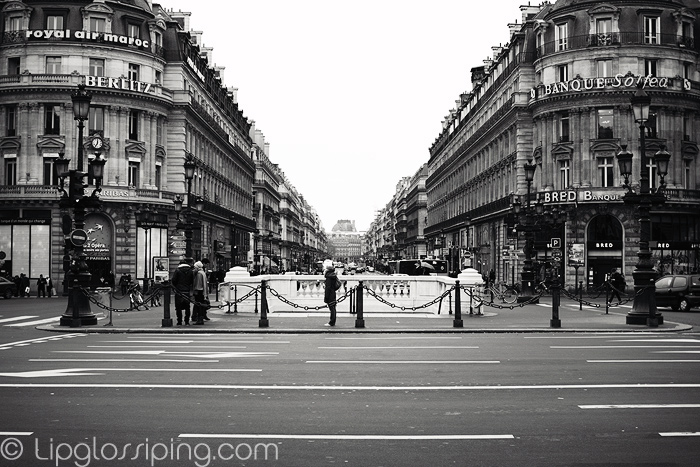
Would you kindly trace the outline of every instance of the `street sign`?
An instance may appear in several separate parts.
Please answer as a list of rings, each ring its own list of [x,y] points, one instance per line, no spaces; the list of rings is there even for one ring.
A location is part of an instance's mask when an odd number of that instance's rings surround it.
[[[561,238],[551,238],[550,244],[551,248],[555,249],[556,248],[561,248]]]
[[[174,255],[183,255],[185,254],[185,250],[183,249],[175,249],[170,251],[170,253]]]
[[[185,241],[186,239],[187,238],[183,235],[172,235],[168,238],[171,240],[176,241]]]
[[[185,248],[186,246],[186,241],[174,241],[169,244],[171,247],[180,248]]]
[[[469,259],[472,258],[472,253],[469,251],[465,251],[463,256],[464,256],[465,259]]]
[[[552,258],[556,260],[560,260],[562,257],[562,252],[561,248],[554,248],[552,251]]]
[[[74,246],[80,246],[84,245],[87,241],[88,237],[86,231],[81,229],[75,229],[69,234],[69,239]]]

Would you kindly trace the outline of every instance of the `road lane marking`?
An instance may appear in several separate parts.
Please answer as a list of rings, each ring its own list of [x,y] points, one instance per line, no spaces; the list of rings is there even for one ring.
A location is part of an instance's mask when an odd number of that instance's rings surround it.
[[[551,349],[613,349],[648,348],[691,348],[700,347],[700,346],[684,345],[686,346],[680,345],[676,346],[672,345],[647,346],[641,345],[601,345],[599,346],[550,346]]]
[[[33,434],[35,432],[0,432],[0,436],[29,436]]]
[[[180,348],[183,346],[175,345],[126,345],[122,346],[116,345],[89,345],[85,348]],[[192,346],[188,345],[185,349],[246,349],[246,346]]]
[[[10,322],[15,321],[26,319],[29,319],[38,318],[38,316],[18,316],[16,317],[0,319],[0,323]]]
[[[621,339],[617,340],[611,340],[611,342],[654,342],[675,343],[700,343],[700,340],[696,339]]]
[[[54,318],[50,318],[32,321],[18,323],[8,324],[4,326],[11,327],[18,327],[38,325],[51,323],[54,322],[58,322],[60,319],[60,317],[52,317]]]
[[[103,373],[93,373],[95,372],[118,371],[132,371],[137,372],[141,371],[150,372],[261,372],[262,369],[187,369],[177,368],[169,369],[155,368],[66,368],[62,369],[56,369],[8,373],[0,373],[0,377],[10,377],[29,378],[75,376],[90,376],[103,375]]]
[[[576,390],[589,389],[700,389],[700,383],[646,383],[630,384],[626,383],[616,384],[582,385],[539,385],[525,386],[521,385],[469,386],[458,385],[454,386],[363,386],[341,385],[332,386],[324,385],[255,385],[179,384],[139,384],[117,383],[0,383],[0,388],[93,388],[176,389],[252,390],[321,391],[459,391],[488,390],[563,390],[572,389]]]
[[[38,362],[155,362],[162,363],[160,362],[175,363],[195,363],[199,364],[206,363],[218,363],[220,360],[182,359],[183,360],[177,359],[30,359],[27,361]]]
[[[230,434],[222,433],[218,434],[212,433],[183,433],[178,435],[178,438],[204,438],[227,439],[286,439],[309,440],[413,440],[476,440],[499,439],[514,439],[514,435],[510,434],[482,435],[373,435],[367,434],[359,435],[349,435],[327,434],[320,435],[304,434]]]
[[[700,363],[700,360],[681,360],[661,359],[652,360],[654,359],[648,359],[644,360],[640,359],[641,360],[587,360],[588,363]]]
[[[700,432],[662,432],[658,434],[663,437],[691,437],[700,436]]]
[[[446,340],[451,339],[456,340],[454,339],[460,340],[464,337],[438,336],[408,336],[390,337],[386,337],[325,337],[326,340],[400,340],[423,339]]]
[[[291,341],[265,341],[261,340],[249,341],[229,340],[223,341],[217,341],[203,340],[199,341],[191,340],[184,341],[186,340],[179,341],[175,340],[171,341],[147,340],[142,341],[130,340],[119,340],[115,341],[100,341],[106,343],[123,343],[154,344],[190,344],[195,343],[218,344],[267,344],[271,343],[276,344],[280,343],[289,344]],[[192,348],[188,345],[187,348]]]
[[[84,337],[88,334],[76,333],[74,334],[65,334],[58,337],[54,336],[38,338],[1,344],[0,345],[0,350],[5,348],[9,348],[15,346],[31,344],[35,343],[39,343],[56,340],[63,338]]]
[[[479,346],[380,346],[372,347],[374,346],[354,347],[347,346],[331,347],[321,347],[321,346],[317,349],[336,350],[361,350],[394,349],[479,349]]]
[[[368,360],[317,360],[315,361],[311,360],[304,363],[339,364],[499,364],[501,361],[451,361],[429,360],[396,360],[386,361],[380,360],[376,361]]]
[[[216,353],[208,352],[174,352],[162,350],[126,350],[120,351],[98,350],[92,350],[90,351],[53,351],[53,353],[97,354],[142,355],[150,355],[154,356],[161,355],[167,355],[175,357],[219,358],[243,358],[269,356],[279,355],[279,352],[220,352]]]
[[[691,354],[700,353],[700,350],[696,351],[664,351],[650,352],[653,353],[669,353],[680,354],[684,353]]]
[[[579,405],[578,407],[582,409],[655,409],[678,408],[700,408],[700,404],[622,404],[618,405]]]

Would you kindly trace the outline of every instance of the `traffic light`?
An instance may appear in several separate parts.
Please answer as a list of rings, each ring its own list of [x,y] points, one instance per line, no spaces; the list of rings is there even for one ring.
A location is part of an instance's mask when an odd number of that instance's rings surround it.
[[[69,185],[69,197],[72,199],[77,199],[85,195],[85,189],[87,186],[83,181],[84,173],[76,172],[71,174]]]

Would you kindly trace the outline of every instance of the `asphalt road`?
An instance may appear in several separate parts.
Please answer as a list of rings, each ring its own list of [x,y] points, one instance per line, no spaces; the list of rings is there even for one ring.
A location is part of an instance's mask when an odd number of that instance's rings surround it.
[[[700,333],[427,335],[332,335],[184,335],[44,333],[29,326],[8,327],[12,322],[0,322],[0,395],[3,405],[0,427],[0,466],[165,465],[169,466],[270,465],[299,466],[334,465],[377,466],[507,466],[612,465],[697,466],[700,455]]]

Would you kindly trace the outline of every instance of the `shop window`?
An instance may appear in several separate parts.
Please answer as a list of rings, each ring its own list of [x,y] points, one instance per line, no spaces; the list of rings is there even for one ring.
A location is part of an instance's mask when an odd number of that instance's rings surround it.
[[[128,186],[136,188],[139,187],[139,182],[140,162],[130,161],[128,165]]]
[[[614,116],[613,109],[599,109],[597,112],[598,133],[597,135],[598,139],[609,139],[613,138]]]
[[[129,139],[134,140],[139,140],[139,115],[140,117],[139,111],[135,110],[131,110],[129,113],[129,117],[128,122],[129,123],[128,134]]]
[[[50,237],[50,226],[48,222],[43,225],[6,225],[0,226],[0,244],[11,265],[11,275],[18,275],[22,273],[33,279],[38,278],[39,274],[46,276],[50,273],[51,246]]]
[[[660,44],[660,17],[656,16],[644,16],[644,42],[647,44]]]
[[[60,134],[60,106],[50,104],[45,106],[45,122],[44,135],[56,135]]]
[[[610,187],[614,186],[614,162],[613,157],[601,157],[597,159],[598,165],[598,169],[599,187]]]
[[[61,74],[61,67],[62,57],[48,56],[46,58],[45,74]]]
[[[93,134],[97,133],[104,136],[104,108],[100,107],[90,107],[89,111],[88,120],[88,134],[92,135]]]
[[[105,60],[103,59],[89,58],[89,75],[99,77],[105,77]]]
[[[20,57],[10,57],[7,62],[8,64],[8,75],[19,75],[20,73],[21,61]]]
[[[17,105],[9,105],[5,107],[6,127],[5,136],[12,137],[17,135]]]
[[[12,186],[17,185],[17,162],[15,157],[10,159],[5,159],[4,166],[5,179],[4,181],[6,186]]]

